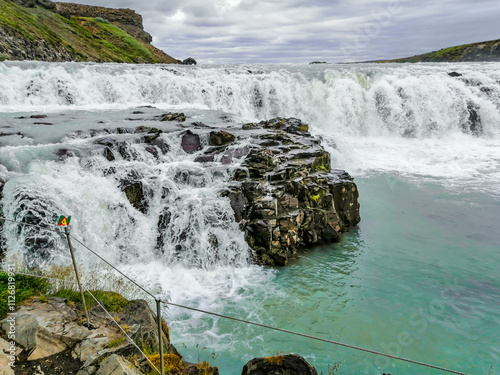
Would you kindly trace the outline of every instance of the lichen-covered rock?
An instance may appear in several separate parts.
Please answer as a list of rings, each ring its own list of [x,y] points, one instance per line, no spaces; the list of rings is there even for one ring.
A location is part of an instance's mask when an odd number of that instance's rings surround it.
[[[177,121],[182,122],[186,120],[186,115],[185,117],[184,113],[172,113],[171,112],[161,115],[160,121]]]
[[[234,135],[226,131],[211,131],[209,137],[209,141],[210,145],[218,146],[225,145],[232,143],[235,139]]]
[[[256,358],[249,361],[243,368],[242,375],[318,375],[317,370],[306,361],[305,359],[298,355],[294,354],[287,354],[285,355],[281,355],[263,358]]]
[[[27,360],[32,360],[50,356],[63,351],[74,346],[78,342],[84,340],[91,332],[76,323],[77,317],[76,313],[67,305],[65,300],[61,298],[50,298],[47,303],[34,303],[29,307],[22,306],[15,316],[16,332],[16,342],[24,347],[27,350],[31,352]],[[9,317],[1,321],[1,327],[6,332],[10,323]]]

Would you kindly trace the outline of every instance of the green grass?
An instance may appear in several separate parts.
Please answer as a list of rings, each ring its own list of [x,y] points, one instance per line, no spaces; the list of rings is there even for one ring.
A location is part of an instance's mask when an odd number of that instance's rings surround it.
[[[108,348],[111,348],[119,346],[119,345],[125,341],[125,339],[124,337],[120,337],[113,340],[108,344]]]
[[[422,62],[451,62],[462,61],[467,54],[474,53],[476,46],[483,45],[485,49],[493,48],[496,43],[500,42],[500,40],[492,40],[483,42],[460,45],[446,48],[436,51],[410,57],[389,60],[377,61],[379,63],[385,63],[389,62],[404,63],[411,62],[409,63]]]
[[[129,301],[119,294],[114,292],[100,291],[95,290],[91,292],[101,303],[109,312],[117,312],[122,311],[123,307],[127,305]],[[61,290],[51,296],[59,297],[68,299],[70,301],[74,302],[78,309],[82,309],[81,299],[79,291],[69,290]],[[89,309],[97,304],[94,298],[87,293],[84,293],[85,301],[87,308]]]
[[[83,310],[83,306],[81,302],[80,292],[66,289],[54,293],[50,293],[51,287],[48,281],[44,279],[34,277],[15,274],[14,278],[15,282],[15,306],[18,306],[30,298],[35,296],[40,297],[42,302],[46,302],[48,297],[54,296],[68,299],[72,305],[76,306],[79,310]],[[119,294],[114,292],[96,290],[91,292],[103,305],[109,312],[119,312],[130,302]],[[5,318],[9,312],[8,300],[9,292],[8,286],[9,280],[8,272],[0,272],[0,301],[3,301],[0,305],[0,319]],[[89,309],[97,304],[89,293],[85,293],[85,300],[86,304]]]
[[[15,305],[16,307],[31,297],[38,296],[44,297],[50,288],[50,287],[47,281],[43,279],[35,278],[17,274],[13,277],[15,280]],[[9,277],[7,272],[0,272],[0,301],[3,301],[0,305],[0,319],[5,318],[10,311],[7,303],[8,301],[9,291],[8,287]]]
[[[68,19],[41,7],[29,8],[22,7],[7,0],[0,0],[0,26],[6,33],[33,43],[42,40],[48,45],[58,50],[64,50],[71,55],[71,60],[78,61],[145,63],[175,62],[174,59],[166,61],[164,56],[152,52],[154,48],[141,42],[108,21],[101,18],[75,17]],[[0,40],[0,45],[8,42]]]
[[[109,43],[108,48],[124,58],[129,60],[132,62],[153,61],[155,56],[140,42],[127,33],[116,26],[106,21],[102,21],[97,18],[84,18],[82,17],[77,20],[85,20],[84,26],[88,28],[97,29],[94,35]]]

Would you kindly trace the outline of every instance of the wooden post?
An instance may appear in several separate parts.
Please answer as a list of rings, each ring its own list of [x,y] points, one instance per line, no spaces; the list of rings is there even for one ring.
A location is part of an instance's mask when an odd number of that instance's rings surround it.
[[[157,321],[158,327],[159,343],[160,363],[161,370],[161,375],[165,375],[164,364],[163,346],[162,333],[162,328],[161,323],[162,319],[161,314],[161,301],[160,299],[156,299],[157,311]]]

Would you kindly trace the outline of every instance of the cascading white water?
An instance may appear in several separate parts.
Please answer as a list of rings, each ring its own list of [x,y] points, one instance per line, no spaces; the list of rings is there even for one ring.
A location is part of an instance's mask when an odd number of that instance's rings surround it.
[[[482,264],[475,254],[487,254],[489,237],[476,227],[470,238],[460,238],[452,212],[444,211],[435,222],[452,224],[434,228],[430,211],[437,201],[427,188],[444,187],[445,194],[486,195],[478,204],[493,208],[500,191],[500,66],[496,63],[479,64],[218,66],[187,67],[146,65],[18,62],[1,62],[0,67],[0,180],[8,180],[3,189],[2,212],[5,217],[30,223],[53,225],[58,214],[72,215],[72,233],[155,293],[168,293],[174,302],[267,323],[277,323],[302,332],[318,326],[314,334],[350,335],[347,341],[370,346],[384,340],[388,330],[382,323],[394,320],[393,330],[414,328],[394,312],[411,315],[415,306],[399,306],[415,297],[399,298],[397,286],[413,291],[415,280],[433,280],[443,276],[441,269],[422,278],[422,264],[437,257],[439,266],[454,262],[439,258],[440,253],[463,257],[465,263]],[[305,263],[282,272],[249,265],[248,247],[233,218],[228,200],[220,196],[219,188],[229,180],[230,171],[224,168],[204,168],[180,149],[179,132],[160,135],[171,150],[157,159],[125,134],[119,136],[124,146],[109,162],[95,142],[118,136],[105,130],[123,126],[134,127],[140,123],[122,121],[140,106],[153,105],[158,111],[185,111],[188,124],[195,121],[221,127],[278,116],[303,118],[332,154],[334,168],[344,168],[360,181],[360,194],[373,190],[360,209],[373,219],[362,230],[359,243],[355,233],[335,260],[325,258],[325,266],[315,263],[311,276],[307,256]],[[220,365],[231,363],[230,371],[222,369],[223,375],[240,372],[243,352],[254,350],[256,355],[273,355],[255,350],[262,347],[283,350],[286,338],[272,346],[274,336],[252,331],[252,337],[240,340],[248,329],[172,308],[168,314],[177,339],[191,347],[208,341],[219,350],[230,353]],[[34,264],[68,261],[64,237],[56,233],[25,228],[9,222],[4,224],[9,254],[26,253],[27,247],[37,247],[37,252],[25,258]],[[130,177],[144,186],[146,207],[143,213],[131,204],[121,188]],[[474,242],[485,238],[483,249],[460,252],[453,243],[434,247],[421,240],[431,234],[442,241],[448,241],[448,232],[473,249]],[[396,233],[404,212],[420,209],[430,216],[415,216],[414,223]],[[30,119],[15,119],[41,113],[48,114],[52,126],[36,125]],[[77,255],[88,263],[100,264],[95,258],[80,248]],[[378,305],[394,294],[394,308],[387,312]],[[450,317],[437,332],[434,342],[448,334]],[[324,371],[332,349],[315,347],[326,359],[320,359]],[[419,299],[419,306],[429,307],[438,294]],[[424,185],[416,198],[401,191],[415,188]],[[59,158],[60,149],[70,150],[77,157]],[[497,264],[493,261],[474,276],[479,277]],[[470,216],[470,209],[458,209],[460,217]],[[383,210],[388,211],[388,223],[377,215]],[[387,274],[398,280],[390,290]],[[371,227],[382,233],[379,246],[374,238],[378,234]],[[412,276],[407,284],[399,270]],[[382,311],[380,316],[368,317],[374,309]],[[366,257],[356,250],[363,247],[367,243]],[[427,347],[427,336],[416,336]],[[468,349],[469,337],[459,344]],[[414,198],[418,203],[403,212]],[[392,208],[389,199],[401,199]],[[492,330],[485,325],[483,339]],[[365,373],[383,373],[374,367]],[[146,121],[140,125],[153,126],[157,123]],[[462,275],[451,267],[446,272]],[[298,342],[296,351],[307,347]],[[454,70],[463,76],[449,76]],[[379,196],[390,196],[379,203]],[[419,236],[412,233],[422,227]]]
[[[159,160],[144,150],[144,145],[125,144],[121,150],[125,157],[117,153],[115,160],[111,163],[101,153],[94,152],[78,161],[71,157],[65,162],[30,160],[27,165],[29,169],[28,175],[11,176],[4,189],[4,214],[12,220],[41,225],[52,226],[59,213],[71,212],[74,218],[75,234],[84,239],[88,245],[96,248],[106,246],[106,254],[118,262],[162,258],[167,265],[179,263],[189,267],[212,268],[216,265],[244,266],[248,264],[249,251],[242,234],[234,221],[234,215],[228,201],[220,196],[220,187],[232,177],[228,168],[208,169],[191,160],[195,157],[186,155],[180,148],[179,136],[165,137],[165,141],[171,143],[170,151]],[[36,266],[41,258],[50,263],[57,260],[57,254],[64,254],[65,244],[60,235],[49,231],[40,232],[37,228],[25,228],[13,223],[6,223],[5,230],[9,234],[7,244],[8,249],[23,252],[33,248],[37,249],[35,254],[28,253],[28,262]],[[148,212],[142,213],[131,206],[120,187],[131,175],[143,185]],[[101,137],[93,137],[85,143],[71,135],[68,141],[59,146],[89,148]],[[115,173],[107,172],[111,167]],[[8,146],[5,150],[10,155]]]
[[[239,116],[241,120],[264,119],[276,116],[295,116],[311,123],[315,131],[323,135],[325,144],[339,166],[361,175],[368,171],[399,170],[438,178],[451,176],[458,180],[474,176],[491,187],[500,173],[494,163],[496,152],[493,141],[500,133],[500,75],[496,64],[450,66],[446,65],[378,66],[260,66],[192,67],[106,64],[5,62],[0,64],[0,103],[6,117],[8,112],[96,110],[126,108],[152,103],[161,108],[184,107],[191,110],[194,118],[203,118],[202,109],[217,110]],[[103,238],[110,247],[110,252],[122,260],[158,249],[169,264],[181,260],[184,264],[210,267],[216,264],[247,264],[248,251],[243,240],[226,234],[239,232],[232,221],[231,210],[225,199],[219,198],[216,187],[229,178],[227,170],[216,174],[189,160],[176,143],[171,145],[172,150],[159,161],[138,145],[128,144],[129,158],[118,157],[114,162],[116,173],[112,176],[102,176],[109,164],[102,155],[87,156],[78,163],[71,160],[59,164],[53,161],[55,151],[61,147],[92,149],[92,142],[107,132],[88,133],[93,121],[83,121],[80,114],[80,120],[62,124],[50,133],[36,127],[23,130],[28,137],[7,142],[0,154],[4,177],[16,176],[6,185],[5,212],[18,219],[23,219],[22,198],[44,203],[47,211],[68,210],[63,204],[62,186],[73,193],[71,211],[81,220],[103,222],[102,228],[96,229],[83,225],[82,234],[96,245]],[[146,198],[151,209],[144,215],[131,208],[119,185],[138,170],[142,185],[151,193]],[[20,248],[27,239],[9,243],[10,248]],[[29,188],[29,179],[38,186],[43,179],[43,189]],[[6,121],[5,133],[11,132],[13,119]],[[459,69],[461,76],[453,77],[447,73]],[[39,217],[37,221],[49,223],[52,217]],[[160,236],[155,233],[159,222],[163,229]],[[97,188],[88,188],[91,180]],[[140,231],[142,239],[134,241]],[[50,244],[59,242],[45,238]],[[34,213],[25,209],[28,216]]]
[[[207,108],[239,114],[247,118],[265,119],[277,116],[296,116],[334,134],[358,136],[373,135],[390,135],[419,138],[445,135],[462,131],[470,132],[470,120],[477,114],[486,137],[497,137],[500,133],[500,77],[496,64],[471,65],[416,65],[400,67],[376,65],[318,67],[302,66],[243,67],[237,66],[218,67],[136,66],[117,64],[100,65],[75,63],[57,64],[31,63],[1,63],[0,68],[0,103],[4,110],[34,110],[42,108],[68,108],[129,107],[142,104]],[[459,69],[462,76],[453,78],[446,73]]]

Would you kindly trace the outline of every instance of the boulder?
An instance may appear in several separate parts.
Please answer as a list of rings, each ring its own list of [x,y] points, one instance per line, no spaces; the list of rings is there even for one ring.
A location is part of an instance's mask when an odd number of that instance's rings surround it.
[[[243,368],[242,375],[318,375],[316,369],[308,363],[305,359],[298,355],[294,354],[287,354],[285,355],[281,355],[262,358],[256,358],[249,361]]]
[[[235,139],[234,135],[226,131],[211,131],[209,137],[209,141],[210,145],[218,146],[225,145],[232,143]]]
[[[131,205],[139,211],[146,214],[149,208],[149,204],[146,195],[143,183],[139,180],[123,180],[121,186],[122,186],[122,190],[125,194]]]
[[[65,299],[52,297],[48,299],[47,303],[34,303],[29,307],[22,306],[15,317],[16,329],[16,342],[26,349],[31,352],[27,360],[32,360],[47,357],[73,347],[80,341],[84,340],[91,333],[87,329],[76,323],[77,317],[76,313],[68,306]],[[7,331],[9,324],[9,317],[1,321],[1,326],[4,331]]]
[[[197,63],[195,59],[190,57],[182,61],[182,64],[187,65],[197,65]]]
[[[187,153],[191,154],[201,150],[201,142],[200,137],[198,134],[194,134],[192,131],[188,130],[186,131],[185,131],[182,137],[181,145],[183,150]]]
[[[186,115],[185,117],[184,113],[172,113],[171,112],[161,115],[160,120],[161,121],[177,121],[182,122],[186,120]]]
[[[463,130],[468,133],[470,132],[474,135],[478,136],[483,133],[483,127],[481,118],[479,112],[480,107],[474,103],[469,101],[467,104],[467,113],[468,117],[466,122],[463,126]]]

